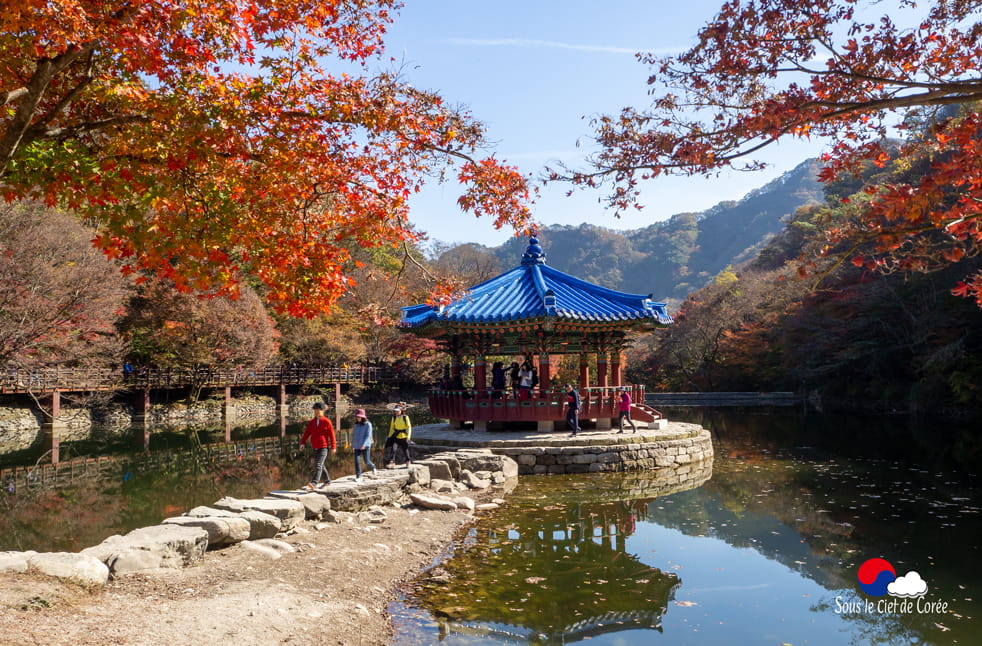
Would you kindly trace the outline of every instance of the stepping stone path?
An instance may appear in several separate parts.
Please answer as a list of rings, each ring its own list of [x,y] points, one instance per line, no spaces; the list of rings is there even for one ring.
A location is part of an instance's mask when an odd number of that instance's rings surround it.
[[[165,519],[158,525],[136,529],[123,536],[116,535],[78,553],[0,552],[0,574],[34,571],[95,586],[105,585],[110,576],[193,565],[203,558],[207,549],[237,544],[263,558],[276,559],[294,550],[289,544],[274,538],[279,535],[307,531],[298,525],[305,520],[346,521],[378,524],[387,521],[383,506],[411,503],[423,508],[468,511],[492,509],[487,505],[476,505],[473,499],[460,493],[469,490],[483,490],[518,476],[518,465],[511,457],[494,454],[488,449],[462,449],[436,453],[403,468],[381,470],[364,475],[360,483],[350,476],[337,479],[320,489],[277,490],[260,499],[221,498],[210,507],[197,507],[180,516]]]

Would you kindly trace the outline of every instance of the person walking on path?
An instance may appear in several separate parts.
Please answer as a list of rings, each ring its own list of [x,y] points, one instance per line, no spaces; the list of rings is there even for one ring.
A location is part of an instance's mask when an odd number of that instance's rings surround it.
[[[619,409],[618,424],[619,422],[619,434],[624,433],[624,424],[625,418],[632,428],[632,432],[636,434],[637,430],[636,425],[631,418],[630,415],[632,400],[627,388],[621,385],[618,405]]]
[[[568,427],[571,432],[571,436],[575,436],[577,432],[581,430],[579,426],[580,396],[573,384],[568,384],[566,421]]]
[[[330,478],[325,465],[328,454],[336,454],[336,440],[335,431],[332,423],[324,414],[324,403],[318,402],[313,404],[314,417],[308,423],[299,443],[301,450],[309,439],[314,453],[314,469],[311,481],[304,487],[310,491],[321,486],[321,476],[324,475],[324,485],[330,484]]]
[[[362,482],[362,476],[361,460],[363,459],[367,468],[370,468],[373,475],[376,474],[376,469],[371,459],[370,455],[373,438],[373,429],[372,424],[368,419],[364,409],[358,409],[355,413],[355,423],[353,429],[353,435],[352,444],[354,452],[354,457],[356,482]]]
[[[390,422],[389,432],[384,447],[383,453],[391,452],[386,468],[395,468],[396,447],[401,447],[405,455],[406,463],[407,468],[411,463],[411,458],[409,450],[409,442],[411,438],[412,428],[411,422],[409,418],[405,413],[405,403],[400,403],[394,410],[393,416]]]

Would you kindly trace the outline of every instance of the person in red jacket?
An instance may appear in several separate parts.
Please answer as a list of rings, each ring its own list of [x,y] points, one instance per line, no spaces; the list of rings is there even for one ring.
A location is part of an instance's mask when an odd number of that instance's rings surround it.
[[[330,484],[330,478],[324,463],[329,453],[333,455],[336,451],[336,440],[335,431],[332,423],[324,414],[324,403],[317,402],[313,405],[314,417],[309,421],[300,441],[301,450],[309,438],[311,446],[314,450],[314,471],[310,482],[304,488],[312,490],[321,486],[321,475],[325,478],[324,485]]]

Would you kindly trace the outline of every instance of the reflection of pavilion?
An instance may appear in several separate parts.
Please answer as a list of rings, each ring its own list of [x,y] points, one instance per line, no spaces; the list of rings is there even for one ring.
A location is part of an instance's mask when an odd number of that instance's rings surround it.
[[[513,640],[552,644],[567,643],[607,633],[636,629],[660,629],[661,619],[680,581],[677,575],[648,566],[626,551],[626,539],[634,533],[636,520],[645,518],[651,497],[609,502],[611,492],[626,490],[623,478],[597,478],[597,486],[548,492],[538,485],[535,492],[496,515],[494,527],[480,527],[468,547],[443,566],[453,577],[450,585],[426,586],[416,597],[438,618],[441,633],[495,634]],[[626,485],[636,491],[637,479]]]

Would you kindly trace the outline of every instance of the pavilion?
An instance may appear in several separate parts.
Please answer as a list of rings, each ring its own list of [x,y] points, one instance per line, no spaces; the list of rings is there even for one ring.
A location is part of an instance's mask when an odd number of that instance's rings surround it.
[[[552,384],[552,355],[579,355],[579,387],[582,403],[580,419],[604,430],[617,418],[617,388],[627,385],[633,399],[632,420],[654,423],[661,415],[644,405],[644,386],[622,383],[623,352],[629,342],[629,333],[650,331],[673,323],[664,303],[654,302],[651,296],[629,294],[601,287],[549,267],[537,238],[532,236],[519,266],[469,289],[463,297],[447,305],[417,305],[402,308],[401,330],[436,340],[450,357],[451,382],[458,387],[436,389],[429,394],[429,406],[434,415],[450,420],[453,427],[462,428],[464,423],[473,422],[475,430],[494,430],[518,422],[536,422],[538,430],[551,431],[566,418],[564,384]],[[504,357],[506,367],[512,360],[537,362],[538,385],[527,399],[514,397],[507,385],[504,392],[488,389],[488,358]],[[462,365],[473,360],[474,388],[461,388]]]

